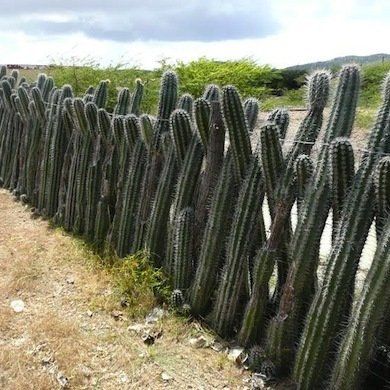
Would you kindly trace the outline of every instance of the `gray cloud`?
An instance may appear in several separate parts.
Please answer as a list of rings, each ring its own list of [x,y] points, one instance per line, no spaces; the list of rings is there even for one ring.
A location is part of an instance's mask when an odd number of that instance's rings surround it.
[[[2,12],[0,18],[0,26],[21,30],[28,34],[39,35],[55,34],[64,35],[77,32],[81,32],[89,37],[124,42],[139,40],[182,41],[216,41],[230,39],[257,38],[262,37],[275,33],[278,29],[278,25],[267,4],[267,0],[244,0],[240,1],[224,0],[188,0],[184,4],[183,0],[146,0],[142,1],[126,0],[118,0],[114,2],[95,0],[85,1],[67,0],[40,0],[36,1],[20,0],[15,5],[11,2],[2,5]],[[53,15],[65,16],[64,21],[53,19]],[[27,18],[28,22],[21,22]]]

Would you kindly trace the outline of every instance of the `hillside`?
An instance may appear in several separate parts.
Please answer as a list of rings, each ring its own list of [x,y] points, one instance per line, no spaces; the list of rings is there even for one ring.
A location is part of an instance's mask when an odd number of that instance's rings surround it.
[[[340,57],[337,57],[333,59],[325,61],[321,61],[299,65],[294,65],[285,69],[296,70],[310,70],[322,68],[328,68],[337,67],[347,63],[368,64],[385,61],[390,61],[390,54],[378,53],[380,54],[374,54],[366,56],[357,56],[353,55]]]

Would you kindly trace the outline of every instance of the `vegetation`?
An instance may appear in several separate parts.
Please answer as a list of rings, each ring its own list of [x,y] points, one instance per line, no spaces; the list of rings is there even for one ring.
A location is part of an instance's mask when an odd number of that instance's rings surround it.
[[[390,304],[389,197],[389,162],[387,156],[390,152],[390,73],[385,77],[381,104],[363,156],[355,174],[353,147],[348,140],[354,127],[361,84],[361,69],[354,65],[343,66],[334,84],[328,71],[316,71],[307,78],[307,109],[292,144],[282,146],[289,122],[289,112],[282,108],[271,112],[259,135],[253,131],[260,109],[255,97],[243,101],[236,86],[209,84],[195,101],[188,93],[180,94],[180,78],[171,68],[162,74],[155,117],[142,114],[145,85],[136,79],[132,90],[124,88],[117,92],[117,100],[110,103],[110,85],[105,78],[77,97],[70,85],[55,86],[53,78],[41,74],[33,84],[21,79],[18,73],[0,69],[0,180],[2,186],[12,191],[16,198],[33,207],[35,215],[46,218],[93,243],[99,252],[112,251],[123,260],[114,264],[119,283],[133,301],[144,291],[155,291],[167,298],[168,291],[161,269],[172,279],[174,289],[169,300],[181,312],[189,312],[206,320],[220,336],[237,338],[245,348],[262,347],[260,370],[265,378],[291,376],[301,389],[320,388],[331,381],[337,389],[357,388],[376,352],[372,345],[387,345],[388,308]],[[355,276],[370,226],[375,221],[377,229],[377,250],[361,296],[354,294]],[[320,241],[330,210],[333,214],[333,240],[322,287],[317,287]],[[329,104],[329,113],[315,164],[309,159],[324,122],[324,109]],[[270,233],[265,230],[262,205],[266,197],[271,218]],[[291,210],[297,201],[299,214],[296,226],[292,229]],[[193,71],[194,65],[204,72],[211,64],[204,59],[188,66]],[[275,267],[277,271],[275,292],[270,296],[270,280]]]

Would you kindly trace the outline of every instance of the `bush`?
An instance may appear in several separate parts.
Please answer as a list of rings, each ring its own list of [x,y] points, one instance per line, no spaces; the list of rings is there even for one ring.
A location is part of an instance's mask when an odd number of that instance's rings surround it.
[[[261,66],[249,59],[245,59],[234,61],[218,61],[201,58],[186,64],[180,62],[173,67],[179,76],[180,88],[182,92],[187,92],[196,97],[202,94],[206,85],[213,83],[217,84],[221,86],[231,84],[236,86],[244,98],[249,96],[258,98],[262,98],[272,92],[272,87],[278,80],[282,79],[279,71],[268,66]]]

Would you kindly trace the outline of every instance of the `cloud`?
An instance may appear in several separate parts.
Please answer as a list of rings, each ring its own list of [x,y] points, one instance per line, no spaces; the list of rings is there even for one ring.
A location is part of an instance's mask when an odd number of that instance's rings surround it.
[[[265,0],[259,0],[255,2],[251,0],[236,1],[228,0],[209,0],[205,2],[201,0],[168,0],[152,1],[118,0],[114,2],[97,0],[83,1],[67,0],[69,1],[45,0],[32,1],[20,0],[16,3],[8,2],[2,9],[0,20],[0,26],[14,29],[39,36],[47,34],[63,35],[81,32],[87,37],[122,42],[130,42],[138,40],[175,41],[199,41],[204,42],[234,39],[260,38],[276,33],[279,28],[278,24]]]

